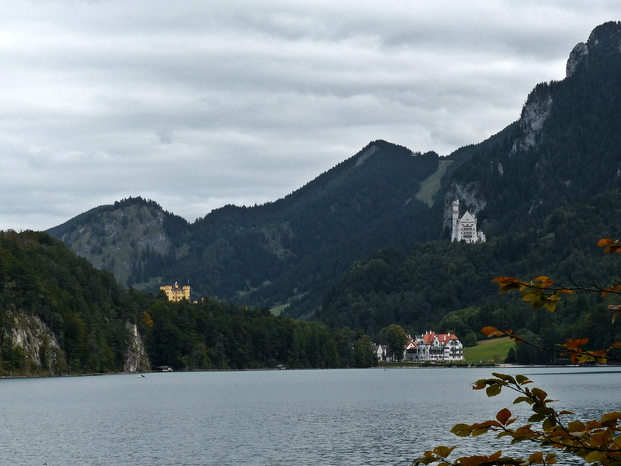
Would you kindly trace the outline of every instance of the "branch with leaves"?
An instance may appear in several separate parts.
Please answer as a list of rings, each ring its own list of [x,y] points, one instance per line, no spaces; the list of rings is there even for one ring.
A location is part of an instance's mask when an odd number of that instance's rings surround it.
[[[607,348],[598,350],[587,350],[583,347],[588,343],[589,338],[573,339],[568,339],[564,344],[560,345],[563,349],[540,344],[529,341],[516,334],[511,330],[503,330],[490,326],[486,326],[480,331],[489,337],[494,337],[505,336],[514,340],[518,343],[526,344],[543,350],[558,353],[560,357],[568,356],[572,364],[583,364],[592,362],[599,364],[606,364],[611,361],[617,362],[621,362],[621,358],[616,356],[611,353],[614,349],[621,347],[621,342],[616,342]]]
[[[579,421],[564,422],[564,418],[574,413],[567,411],[557,411],[548,405],[555,401],[550,399],[546,392],[536,387],[530,388],[526,386],[533,382],[524,375],[511,376],[506,374],[493,373],[493,378],[480,379],[472,385],[474,390],[485,390],[488,397],[492,397],[501,393],[503,389],[509,389],[519,393],[512,403],[516,404],[525,403],[529,405],[533,413],[524,425],[513,427],[517,420],[509,409],[504,408],[497,413],[496,418],[472,424],[457,424],[451,429],[452,433],[460,437],[476,437],[489,432],[496,433],[496,438],[509,437],[512,444],[529,441],[538,444],[542,447],[551,447],[581,457],[590,463],[597,462],[604,464],[618,463],[621,459],[621,423],[621,412],[606,413],[599,421],[593,420],[586,423]],[[454,461],[447,459],[455,447],[440,446],[424,453],[423,457],[416,459],[414,465],[437,463],[441,465],[469,466],[480,465],[508,465],[557,464],[557,457],[555,453],[536,451],[526,459],[503,456],[501,450],[489,456],[477,455],[458,458]]]
[[[557,411],[549,405],[555,400],[549,399],[546,392],[536,387],[528,388],[532,381],[523,375],[514,376],[494,372],[492,378],[481,379],[474,383],[473,389],[486,391],[488,397],[497,396],[504,388],[519,393],[513,404],[527,403],[533,412],[525,424],[515,427],[517,419],[509,409],[505,408],[498,412],[495,419],[469,424],[457,423],[450,431],[460,437],[475,437],[490,432],[496,433],[496,438],[509,437],[512,444],[528,441],[535,443],[544,448],[553,448],[582,458],[589,463],[608,464],[621,464],[621,412],[611,412],[604,414],[600,420],[565,422],[565,417],[574,413],[567,411]],[[576,285],[569,287],[554,285],[554,281],[546,276],[540,276],[528,282],[511,277],[500,277],[493,280],[500,286],[500,293],[519,291],[524,301],[528,302],[535,308],[544,307],[553,313],[563,294],[572,294],[578,291],[598,293],[603,297],[609,294],[621,295],[621,282],[602,288],[595,285],[586,287]],[[518,458],[502,455],[502,450],[488,456],[480,455],[465,456],[452,460],[448,458],[456,447],[438,446],[413,461],[413,465],[432,464],[451,466],[556,464],[558,457],[555,453],[536,451],[527,458]],[[621,346],[621,342],[616,342],[604,350],[584,350],[589,339],[569,339],[563,346],[563,355],[568,355],[573,364],[591,362],[606,364],[610,359],[618,360],[609,352]],[[494,327],[486,327],[481,331],[488,336],[508,336],[514,340],[552,351],[558,350],[525,341],[510,330],[500,330]],[[621,241],[603,238],[597,243],[607,253],[621,253]],[[621,305],[609,305],[609,309],[613,311],[612,323],[621,312]]]
[[[551,312],[554,312],[559,301],[564,294],[573,294],[578,291],[590,293],[598,293],[603,297],[609,294],[621,295],[621,283],[615,283],[604,288],[597,285],[585,286],[574,284],[570,286],[554,285],[554,281],[547,276],[543,275],[526,281],[517,278],[505,276],[495,278],[492,281],[498,284],[500,288],[499,292],[502,294],[513,291],[519,291],[523,301],[529,302],[533,308],[539,308],[544,307]],[[610,239],[602,239],[598,242],[598,246],[604,248],[604,252],[611,253],[621,253],[621,242]],[[621,312],[620,306],[610,306],[618,313],[613,316],[613,324],[617,314]]]

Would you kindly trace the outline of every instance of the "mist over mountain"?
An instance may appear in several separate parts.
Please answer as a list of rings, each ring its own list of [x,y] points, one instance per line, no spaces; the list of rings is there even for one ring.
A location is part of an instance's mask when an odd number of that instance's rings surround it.
[[[456,199],[476,217],[491,243],[509,235],[529,234],[546,226],[546,234],[556,234],[551,215],[564,211],[571,215],[573,205],[588,206],[597,195],[618,195],[621,175],[621,23],[611,22],[596,27],[585,43],[578,44],[570,53],[565,80],[538,84],[528,96],[518,120],[485,141],[462,148],[443,158],[432,152],[422,154],[382,140],[372,142],[351,157],[284,198],[268,204],[252,207],[224,206],[192,224],[161,209],[155,202],[132,198],[94,209],[48,231],[98,267],[111,271],[122,284],[155,292],[161,283],[189,282],[196,296],[209,295],[251,305],[268,307],[295,316],[311,316],[316,310],[328,322],[327,309],[347,307],[356,295],[346,299],[330,291],[338,277],[355,262],[382,248],[392,248],[410,253],[418,244],[433,240],[444,240],[448,246],[450,205]],[[468,306],[469,297],[450,306]],[[437,298],[427,295],[431,308]],[[323,302],[328,291],[333,299]]]

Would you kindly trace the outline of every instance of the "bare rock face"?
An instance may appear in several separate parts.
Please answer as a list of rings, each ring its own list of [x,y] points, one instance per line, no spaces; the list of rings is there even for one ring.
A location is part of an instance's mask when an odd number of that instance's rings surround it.
[[[451,228],[452,212],[452,202],[457,199],[459,200],[462,209],[466,210],[475,215],[484,210],[487,204],[486,200],[480,196],[476,186],[473,184],[464,185],[460,183],[453,183],[447,190],[444,201],[443,224],[444,228]]]
[[[566,77],[574,76],[582,70],[586,72],[597,72],[598,69],[607,68],[612,63],[617,61],[621,52],[621,22],[610,21],[595,28],[591,33],[586,43],[580,42],[573,48],[569,56],[566,67]]]
[[[128,340],[126,360],[123,369],[126,372],[132,373],[150,371],[150,363],[142,340],[137,328],[136,324],[126,323],[125,327],[128,331]]]
[[[37,371],[54,375],[61,375],[67,371],[64,353],[60,347],[54,334],[49,327],[36,316],[17,313],[7,312],[7,318],[8,322],[6,335],[14,347],[20,348],[23,352],[25,363]]]
[[[580,42],[574,47],[570,53],[566,66],[566,77],[571,77],[576,71],[579,65],[584,62],[589,53],[589,50],[587,44]]]
[[[521,136],[514,141],[511,151],[511,155],[521,151],[527,150],[535,147],[537,142],[537,136],[541,130],[552,109],[553,101],[547,85],[541,83],[530,96],[523,108],[519,124],[521,132]]]

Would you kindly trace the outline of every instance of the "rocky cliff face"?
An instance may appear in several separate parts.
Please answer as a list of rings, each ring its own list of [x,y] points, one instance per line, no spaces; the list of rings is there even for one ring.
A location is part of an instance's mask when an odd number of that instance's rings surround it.
[[[566,77],[571,77],[582,71],[587,72],[605,67],[609,64],[607,61],[611,60],[616,61],[621,53],[621,22],[616,22],[612,21],[603,24],[594,29],[590,35],[586,43],[582,42],[578,43],[572,50],[569,56],[566,66]]]
[[[566,66],[566,77],[570,77],[574,74],[581,63],[585,63],[587,57],[589,52],[588,47],[584,42],[580,42],[573,48],[568,59]]]
[[[20,373],[34,374],[63,375],[69,373],[65,354],[58,343],[56,335],[36,316],[15,312],[7,311],[1,339],[8,342],[21,361],[22,367]],[[126,358],[123,368],[125,372],[133,373],[150,371],[151,369],[148,356],[141,337],[135,324],[127,323],[125,327],[127,331],[127,345]]]
[[[128,281],[139,258],[145,253],[152,253],[165,256],[173,251],[172,242],[166,230],[166,222],[172,215],[164,211],[156,203],[138,198],[131,198],[112,205],[96,208],[64,224],[49,230],[50,234],[62,241],[80,256],[87,258],[96,268],[111,271],[122,285],[132,285]]]
[[[519,151],[524,151],[535,147],[539,135],[552,109],[553,101],[549,91],[549,85],[540,83],[530,95],[522,110],[521,116],[519,121],[520,135],[514,142],[510,154],[513,155]]]
[[[123,371],[131,373],[150,371],[151,367],[149,361],[142,339],[138,331],[136,324],[127,323],[125,327],[128,331],[127,353]]]
[[[60,347],[54,334],[38,317],[9,311],[6,315],[7,324],[4,328],[5,336],[16,351],[23,352],[25,365],[32,371],[36,373],[48,373],[54,375],[60,375],[66,373],[67,369],[64,353]]]
[[[459,200],[460,204],[460,215],[462,215],[466,210],[475,215],[485,209],[487,202],[483,196],[479,192],[476,183],[471,183],[466,185],[456,182],[449,186],[446,192],[444,204],[443,224],[444,228],[450,229],[452,225],[452,204],[454,200]]]

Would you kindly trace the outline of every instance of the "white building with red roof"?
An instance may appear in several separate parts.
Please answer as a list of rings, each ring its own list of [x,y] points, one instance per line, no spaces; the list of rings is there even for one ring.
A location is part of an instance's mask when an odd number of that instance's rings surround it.
[[[433,331],[426,331],[425,333],[414,338],[409,337],[404,349],[404,360],[415,362],[446,362],[459,361],[463,360],[463,346],[456,335],[451,333],[437,334]]]

